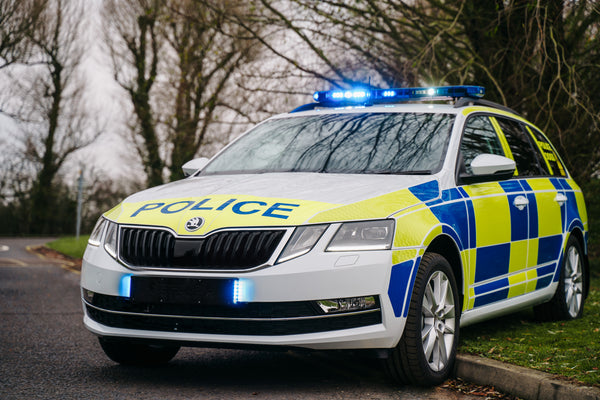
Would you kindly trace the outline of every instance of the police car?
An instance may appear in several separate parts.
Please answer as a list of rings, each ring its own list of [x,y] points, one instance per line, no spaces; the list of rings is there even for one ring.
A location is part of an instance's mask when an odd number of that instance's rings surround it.
[[[190,177],[134,194],[100,218],[89,240],[82,267],[81,284],[85,326],[98,337],[105,354],[118,363],[139,365],[169,362],[181,346],[286,347],[317,349],[371,349],[383,359],[392,377],[407,384],[436,385],[448,377],[454,363],[460,327],[531,306],[541,318],[566,320],[581,317],[588,288],[587,242],[588,224],[583,195],[550,142],[540,130],[508,108],[481,99],[485,90],[477,86],[448,86],[427,88],[375,89],[317,92],[312,103],[260,123],[209,160],[192,160],[183,167]]]

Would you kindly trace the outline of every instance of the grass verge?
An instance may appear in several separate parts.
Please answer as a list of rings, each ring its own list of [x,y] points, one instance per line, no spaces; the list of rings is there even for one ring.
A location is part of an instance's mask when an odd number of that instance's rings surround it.
[[[66,237],[60,238],[54,241],[47,243],[46,246],[61,253],[69,256],[75,258],[82,258],[90,235],[81,235],[78,241],[75,237]]]
[[[461,332],[459,352],[469,353],[542,371],[563,376],[590,385],[600,386],[600,259],[596,259],[591,264],[592,275],[589,295],[584,306],[584,316],[580,319],[571,321],[545,322],[536,322],[532,309],[466,327]]]

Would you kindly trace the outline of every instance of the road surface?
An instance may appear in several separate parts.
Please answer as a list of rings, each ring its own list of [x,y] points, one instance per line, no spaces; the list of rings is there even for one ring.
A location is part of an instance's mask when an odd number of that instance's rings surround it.
[[[61,267],[60,263],[29,253],[24,247],[45,243],[48,239],[22,239],[0,238],[0,400],[15,399],[482,399],[441,388],[426,389],[395,386],[388,381],[377,360],[357,358],[347,353],[270,352],[190,348],[183,348],[168,366],[153,368],[122,367],[109,360],[101,350],[95,337],[84,328],[82,321],[82,309],[79,294],[79,275]]]

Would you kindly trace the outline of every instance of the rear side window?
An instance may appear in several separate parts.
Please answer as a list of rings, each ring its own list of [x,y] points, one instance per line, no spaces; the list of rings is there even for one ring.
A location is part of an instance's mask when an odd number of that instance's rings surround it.
[[[483,115],[477,115],[469,118],[465,125],[461,142],[460,151],[460,156],[463,160],[459,160],[459,165],[460,171],[468,174],[472,174],[471,163],[475,157],[481,154],[491,154],[504,156],[501,143],[497,134],[489,118]]]
[[[565,169],[553,147],[542,133],[535,128],[531,128],[527,126],[527,130],[531,133],[537,145],[537,147],[541,153],[542,163],[545,163],[550,175],[557,176],[566,176]]]
[[[495,117],[505,136],[513,157],[516,164],[517,170],[519,176],[531,176],[550,175],[546,165],[542,166],[536,154],[540,154],[538,149],[533,147],[530,139],[526,133],[523,126],[518,122],[511,120],[498,117]]]

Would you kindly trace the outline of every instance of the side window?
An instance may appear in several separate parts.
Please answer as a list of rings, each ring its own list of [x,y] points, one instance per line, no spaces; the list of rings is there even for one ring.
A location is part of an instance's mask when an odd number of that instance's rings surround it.
[[[465,124],[463,135],[461,142],[459,157],[463,158],[458,160],[460,172],[464,172],[468,174],[472,174],[471,163],[474,158],[481,154],[492,154],[504,156],[501,143],[497,134],[489,118],[483,115],[476,115],[469,118]]]
[[[505,136],[515,162],[519,176],[529,176],[550,175],[546,165],[542,166],[536,155],[539,151],[532,146],[531,141],[520,123],[515,121],[498,117],[495,117]]]
[[[557,176],[567,176],[563,165],[557,155],[557,154],[552,146],[543,134],[535,128],[531,128],[527,126],[527,130],[531,133],[537,145],[537,147],[541,153],[542,159],[542,163],[546,162],[545,163],[549,171],[550,175]]]

